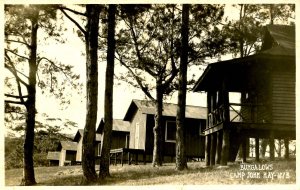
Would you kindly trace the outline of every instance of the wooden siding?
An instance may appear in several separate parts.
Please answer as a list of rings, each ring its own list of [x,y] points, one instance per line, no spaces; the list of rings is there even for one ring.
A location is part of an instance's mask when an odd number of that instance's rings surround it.
[[[76,161],[81,162],[82,160],[82,143],[83,139],[81,135],[80,134],[80,139],[79,139],[77,148]]]
[[[112,141],[111,148],[111,149],[126,148],[126,135],[129,133],[123,132],[119,132],[113,131],[112,134],[112,138],[111,143]]]
[[[258,67],[259,68],[253,67],[255,68],[249,68],[247,75],[247,86],[245,91],[242,91],[246,99],[241,98],[241,103],[247,105],[241,107],[241,113],[244,119],[241,121],[247,123],[270,123],[272,118],[271,107],[271,83],[270,76],[269,72],[266,72],[265,69]]]
[[[59,166],[64,166],[64,164],[66,156],[66,150],[65,149],[61,149],[60,158],[59,162]]]
[[[185,130],[186,128],[185,134],[186,134],[185,138],[186,142],[186,155],[189,157],[204,157],[204,151],[205,153],[204,147],[205,141],[205,137],[200,134],[200,130],[201,125],[205,125],[205,121],[202,120],[188,119],[186,121]]]
[[[132,121],[130,123],[130,137],[129,148],[136,149],[145,149],[146,129],[146,114],[144,114],[139,110],[137,110],[133,117]],[[138,131],[139,133],[140,134],[136,135],[136,127],[138,123],[139,129]],[[138,142],[136,142],[136,136],[138,136]]]
[[[201,129],[200,128],[201,125],[205,126],[205,120],[190,119],[186,119],[186,124],[185,122],[186,129],[185,133],[186,145],[186,156],[189,157],[204,157],[204,151],[205,137],[200,134]],[[163,117],[162,122],[163,124],[162,128],[163,146],[163,154],[164,156],[168,156],[175,157],[176,153],[176,143],[174,142],[165,142],[165,133],[166,129],[165,129],[167,121],[176,121],[176,117]],[[152,115],[147,115],[147,120],[146,139],[147,137],[146,144],[146,154],[148,155],[152,155],[153,151],[153,136],[154,116]]]
[[[296,115],[295,110],[295,74],[292,72],[281,72],[277,71],[272,74],[272,105],[273,123],[280,124],[290,124],[295,125],[296,121],[295,119]]]

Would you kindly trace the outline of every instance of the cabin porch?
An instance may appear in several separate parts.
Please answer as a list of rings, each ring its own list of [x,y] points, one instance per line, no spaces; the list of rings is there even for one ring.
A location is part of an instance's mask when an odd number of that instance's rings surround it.
[[[211,64],[201,77],[195,88],[196,91],[207,91],[207,123],[204,132],[206,137],[205,154],[207,167],[217,164],[226,165],[228,161],[235,161],[240,145],[242,146],[243,157],[243,161],[246,161],[246,143],[248,138],[255,138],[256,146],[256,160],[259,161],[259,138],[269,139],[270,145],[270,160],[274,160],[274,139],[283,139],[288,142],[288,139],[295,139],[295,133],[296,129],[295,122],[295,92],[293,87],[295,86],[293,68],[287,68],[279,70],[269,66],[270,62],[278,64],[283,60],[266,60],[265,58],[253,57],[231,61],[227,61],[220,63]],[[231,94],[237,94],[240,96],[232,101]],[[285,142],[287,151],[288,143]]]

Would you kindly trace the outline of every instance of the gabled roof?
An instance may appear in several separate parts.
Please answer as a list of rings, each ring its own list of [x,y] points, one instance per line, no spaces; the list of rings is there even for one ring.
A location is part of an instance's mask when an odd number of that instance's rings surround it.
[[[155,113],[155,103],[151,101],[145,100],[139,100],[133,99],[125,115],[124,120],[127,121],[131,121],[136,111],[139,110],[143,113],[146,114],[154,115]],[[186,118],[199,119],[206,119],[207,115],[207,109],[204,107],[188,105],[186,107]],[[165,116],[176,117],[177,111],[177,104],[168,103],[164,103],[163,106],[163,116]]]
[[[83,137],[83,129],[78,129],[78,130],[75,135],[73,141],[78,142],[81,137]]]
[[[264,37],[264,42],[262,46],[262,54],[277,55],[295,55],[295,26],[283,25],[269,25],[267,26],[266,27],[266,33]]]
[[[259,67],[268,66],[266,65],[288,68],[293,68],[295,63],[295,26],[275,25],[267,26],[265,34],[261,51],[256,54],[241,58],[238,58],[209,64],[194,86],[192,91],[204,91],[215,86],[219,86],[223,79],[226,74],[227,79],[232,79],[227,83],[234,88],[244,87],[247,80],[245,77],[249,67],[255,64],[261,66]]]
[[[48,151],[47,158],[49,160],[59,160],[60,158],[60,152],[54,151],[55,152],[50,151],[49,153]]]
[[[78,129],[77,133],[76,133],[73,141],[78,142],[79,142],[80,138],[84,137],[83,136],[84,130],[82,129]],[[101,135],[96,133],[96,141],[101,141]]]
[[[66,150],[77,151],[78,142],[77,144],[77,142],[67,141],[60,141],[60,145],[59,147],[64,149]]]
[[[127,121],[125,121],[121,119],[113,119],[113,126],[112,130],[114,131],[125,132],[130,132],[130,123]],[[96,132],[102,134],[104,126],[104,119],[101,119],[101,120],[97,129]]]

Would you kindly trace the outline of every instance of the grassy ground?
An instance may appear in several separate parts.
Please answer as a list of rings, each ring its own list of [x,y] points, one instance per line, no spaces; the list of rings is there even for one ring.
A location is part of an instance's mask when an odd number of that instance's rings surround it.
[[[228,184],[296,184],[296,164],[295,160],[288,161],[278,161],[262,163],[251,163],[252,166],[256,164],[256,166],[267,164],[272,167],[268,170],[260,171],[255,171],[250,169],[246,170],[241,170],[239,163],[229,164],[229,168],[219,168],[218,166],[211,168],[204,167],[204,162],[192,162],[188,163],[188,170],[182,171],[175,171],[175,164],[171,163],[165,164],[161,167],[152,168],[151,164],[143,165],[120,165],[110,167],[111,177],[110,177],[96,185],[159,185],[163,184],[180,185]],[[66,166],[64,167],[40,167],[35,169],[37,185],[48,186],[80,185],[82,173],[81,166]],[[22,170],[20,169],[5,170],[5,180],[6,186],[14,186],[19,185],[22,175]]]

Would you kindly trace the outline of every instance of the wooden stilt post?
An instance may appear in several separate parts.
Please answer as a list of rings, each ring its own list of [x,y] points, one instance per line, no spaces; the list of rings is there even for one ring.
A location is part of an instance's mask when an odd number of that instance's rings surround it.
[[[222,146],[221,161],[221,165],[226,166],[227,164],[229,153],[229,131],[228,129],[224,129],[223,132],[223,139]]]
[[[223,132],[223,136],[222,149],[221,160],[221,164],[222,166],[226,166],[228,161],[230,144],[230,132],[229,125],[230,121],[229,108],[229,92],[227,91],[226,84],[227,81],[225,77],[222,86],[223,103],[224,107],[224,113]]]
[[[123,151],[122,149],[121,156],[121,164],[123,167]]]
[[[258,163],[259,161],[259,138],[255,138],[255,159]]]
[[[284,156],[287,161],[289,158],[289,139],[285,138],[284,141],[285,151],[285,155]]]
[[[128,165],[132,164],[131,163],[131,156],[129,150],[127,154],[128,154]]]
[[[205,140],[205,160],[206,166],[210,166],[210,157],[211,141],[211,134],[207,134]],[[211,126],[210,125],[211,121],[210,120],[209,114],[211,113],[211,104],[212,106],[211,101],[212,94],[209,90],[207,93],[207,115],[206,128],[213,127]]]
[[[247,142],[248,138],[244,137],[243,136],[242,143],[242,157],[243,163],[246,162],[247,154]]]
[[[274,141],[274,132],[272,131],[270,131],[270,135],[269,139],[270,137],[269,141],[270,153],[270,161],[274,161],[275,156],[274,153],[275,146]]]
[[[210,155],[211,141],[211,134],[207,135],[206,134],[205,149],[205,160],[206,166],[209,166],[210,164]]]
[[[222,131],[218,131],[217,134],[217,143],[216,158],[216,164],[220,164],[221,159],[222,145],[222,139],[223,135]]]
[[[210,165],[213,166],[215,165],[216,147],[217,141],[217,133],[212,133],[211,136],[211,145],[210,160]]]
[[[138,165],[138,153],[136,153],[135,156],[135,165]]]

